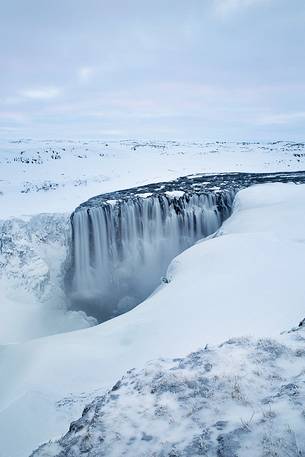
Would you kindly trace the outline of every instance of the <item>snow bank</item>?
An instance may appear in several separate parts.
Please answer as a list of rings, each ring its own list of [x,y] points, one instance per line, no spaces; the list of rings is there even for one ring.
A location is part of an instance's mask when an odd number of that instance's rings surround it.
[[[168,283],[163,285],[150,298],[128,313],[98,326],[88,329],[41,339],[18,345],[3,347],[0,356],[0,371],[5,374],[1,381],[0,428],[3,436],[0,455],[14,457],[24,457],[40,443],[60,435],[68,426],[69,422],[80,414],[83,402],[78,399],[84,392],[90,397],[111,387],[128,368],[140,366],[148,360],[154,358],[183,356],[207,344],[216,344],[232,336],[251,335],[262,337],[275,335],[293,326],[304,317],[304,298],[305,250],[304,237],[305,215],[305,185],[274,184],[258,186],[239,192],[234,214],[222,227],[220,236],[197,244],[175,259],[168,270]],[[27,407],[29,395],[31,399],[31,408]]]

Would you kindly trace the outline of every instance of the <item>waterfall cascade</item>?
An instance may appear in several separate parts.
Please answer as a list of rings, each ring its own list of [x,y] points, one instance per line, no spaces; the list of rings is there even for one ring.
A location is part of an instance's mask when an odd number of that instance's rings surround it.
[[[104,202],[99,206],[81,207],[72,215],[73,237],[73,273],[70,296],[73,308],[82,309],[99,320],[103,321],[127,311],[142,301],[158,286],[171,260],[177,255],[200,239],[213,233],[230,214],[234,196],[234,191],[222,191],[218,193],[183,193],[178,197],[165,193],[154,196],[133,196],[122,201]]]
[[[71,217],[72,227],[72,248],[71,263],[67,277],[67,292],[72,309],[83,310],[89,315],[94,316],[101,322],[123,313],[137,305],[153,292],[160,283],[171,260],[177,255],[200,239],[212,234],[230,214],[235,194],[240,189],[255,184],[270,182],[284,182],[305,183],[305,172],[283,172],[281,173],[232,173],[213,175],[196,175],[183,177],[171,182],[157,183],[94,197],[77,208]]]

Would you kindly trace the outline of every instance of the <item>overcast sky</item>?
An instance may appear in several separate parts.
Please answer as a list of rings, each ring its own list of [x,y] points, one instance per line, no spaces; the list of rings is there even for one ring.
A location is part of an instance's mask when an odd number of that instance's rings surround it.
[[[305,0],[0,0],[0,136],[6,138],[26,137],[39,138],[119,138],[236,139],[282,139],[305,140]]]

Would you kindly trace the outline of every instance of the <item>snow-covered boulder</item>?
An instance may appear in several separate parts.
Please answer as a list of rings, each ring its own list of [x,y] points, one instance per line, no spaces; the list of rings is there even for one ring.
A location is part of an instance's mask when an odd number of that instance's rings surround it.
[[[304,375],[305,367],[305,335],[303,330],[275,339],[238,338],[229,340],[217,347],[206,347],[183,358],[153,361],[140,370],[130,370],[105,395],[98,397],[84,409],[82,417],[71,424],[68,433],[58,441],[49,443],[39,448],[31,457],[135,457],[243,457],[273,456],[282,457],[299,457],[305,454],[305,409],[304,405],[305,391]]]

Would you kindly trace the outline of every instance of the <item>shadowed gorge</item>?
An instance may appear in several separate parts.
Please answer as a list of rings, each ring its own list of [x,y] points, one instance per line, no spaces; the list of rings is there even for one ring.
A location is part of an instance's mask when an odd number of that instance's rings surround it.
[[[231,213],[235,194],[239,190],[254,184],[279,181],[300,183],[305,181],[305,172],[275,173],[270,174],[236,173],[213,175],[203,175],[183,177],[171,182],[148,185],[94,197],[77,208],[71,218],[73,234],[71,267],[67,277],[67,289],[71,309],[82,310],[102,322],[130,310],[150,295],[161,282],[169,264],[173,258],[199,240],[214,233]]]

